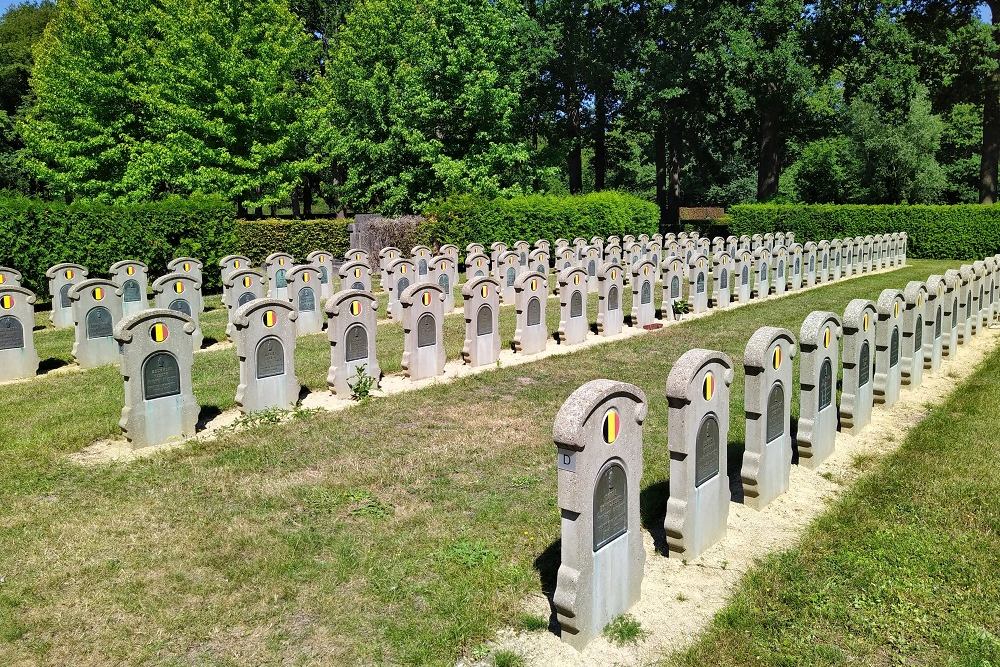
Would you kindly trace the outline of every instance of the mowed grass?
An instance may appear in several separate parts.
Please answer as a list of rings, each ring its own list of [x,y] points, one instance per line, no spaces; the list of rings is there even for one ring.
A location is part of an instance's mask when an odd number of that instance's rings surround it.
[[[797,549],[768,558],[745,577],[733,600],[693,648],[668,662],[683,665],[930,665],[979,666],[1000,665],[1000,480],[995,472],[1000,468],[1000,412],[1000,351],[995,351],[973,376],[909,434],[899,450],[859,481],[835,506],[812,525]]]
[[[743,439],[741,354],[748,338],[759,325],[785,326],[795,332],[811,309],[842,311],[847,302],[956,266],[957,262],[914,261],[909,267],[694,320],[659,332],[517,367],[500,369],[411,393],[386,397],[337,413],[314,414],[280,425],[266,424],[127,465],[81,468],[65,458],[98,438],[116,435],[122,384],[114,367],[2,387],[0,486],[0,664],[264,664],[447,663],[522,616],[520,603],[526,593],[552,588],[558,560],[559,517],[556,502],[551,423],[564,399],[582,383],[601,377],[637,383],[648,395],[650,408],[645,431],[644,521],[651,526],[663,521],[669,465],[664,384],[673,362],[690,347],[708,347],[728,352],[736,362],[730,449],[737,458]],[[198,399],[209,408],[229,408],[236,383],[235,352],[225,349],[197,356]],[[328,351],[322,336],[301,339],[297,364],[304,384],[322,388]]]

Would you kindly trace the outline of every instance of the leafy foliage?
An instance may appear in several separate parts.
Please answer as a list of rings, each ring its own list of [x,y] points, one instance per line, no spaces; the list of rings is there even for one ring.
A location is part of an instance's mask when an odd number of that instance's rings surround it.
[[[302,262],[310,252],[317,250],[325,250],[335,256],[343,257],[349,247],[349,234],[347,227],[349,221],[340,219],[324,219],[303,221],[274,219],[270,220],[253,221],[241,220],[235,223],[235,252],[246,255],[255,263],[260,263],[269,255],[275,252],[286,252]]]

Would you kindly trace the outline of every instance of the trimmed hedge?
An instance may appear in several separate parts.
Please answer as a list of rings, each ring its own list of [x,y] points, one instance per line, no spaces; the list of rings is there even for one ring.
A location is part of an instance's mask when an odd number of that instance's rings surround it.
[[[246,255],[256,265],[260,265],[267,256],[275,252],[285,252],[291,255],[298,261],[304,262],[307,255],[314,250],[325,250],[337,257],[343,257],[349,248],[349,233],[347,227],[351,220],[343,219],[291,220],[269,219],[257,221],[240,220],[236,224],[236,241],[233,252]]]
[[[519,240],[525,240],[532,243],[536,240],[583,237],[589,239],[594,236],[654,234],[658,229],[659,211],[654,203],[630,195],[614,192],[602,192],[585,195],[569,196],[532,195],[507,199],[483,199],[470,196],[452,197],[431,206],[425,212],[431,243],[453,243],[463,250],[468,243],[477,242],[486,245],[498,241],[509,245]]]
[[[219,275],[215,268],[220,258],[231,252],[234,245],[234,208],[228,202],[213,198],[172,198],[158,202],[126,205],[109,205],[89,203],[64,204],[20,197],[0,198],[0,264],[22,271],[24,285],[36,293],[41,303],[48,300],[47,268],[61,262],[76,262],[88,267],[91,278],[105,276],[113,263],[125,259],[141,260],[149,266],[151,280],[165,271],[166,263],[172,258],[186,255],[199,258],[206,264],[205,279],[209,289],[218,287]]]
[[[798,239],[826,239],[894,232],[906,232],[908,236],[908,255],[915,258],[938,259],[968,259],[979,258],[1000,252],[1000,206],[978,205],[840,205],[751,204],[733,206],[729,210],[730,233],[740,236],[779,231],[793,231]]]

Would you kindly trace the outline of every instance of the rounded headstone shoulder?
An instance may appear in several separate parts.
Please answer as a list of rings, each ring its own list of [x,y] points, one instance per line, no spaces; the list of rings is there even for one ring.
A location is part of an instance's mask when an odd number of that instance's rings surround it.
[[[788,357],[794,357],[796,352],[796,340],[793,333],[784,328],[765,326],[759,328],[750,338],[744,351],[744,365],[757,368],[765,367],[772,362],[769,351],[776,341],[784,339],[790,346]]]
[[[591,414],[611,398],[621,396],[629,398],[637,404],[636,417],[637,424],[642,424],[646,418],[648,405],[644,392],[632,384],[603,379],[597,379],[589,382],[575,390],[563,404],[555,420],[553,430],[553,439],[558,447],[575,451],[582,451],[587,443],[587,434],[584,427]]]
[[[686,402],[690,400],[691,390],[691,383],[705,367],[713,365],[721,365],[724,371],[722,379],[727,385],[731,383],[734,376],[732,359],[727,355],[716,351],[698,348],[694,348],[684,353],[674,364],[668,376],[666,383],[666,394],[667,398]]]
[[[131,342],[134,332],[141,329],[143,325],[162,320],[167,320],[180,323],[184,332],[189,335],[193,335],[196,329],[195,323],[191,317],[174,310],[158,308],[147,309],[123,318],[115,329],[114,337],[120,343],[127,343]]]
[[[258,313],[270,310],[281,310],[285,312],[287,317],[290,321],[294,321],[298,315],[294,306],[286,300],[270,298],[263,298],[250,301],[238,308],[233,319],[233,324],[238,328],[244,328],[248,327],[252,318],[256,317]]]
[[[866,313],[871,317],[877,313],[875,303],[867,299],[853,299],[845,309],[842,325],[846,332],[848,330],[854,331],[863,329],[864,317]]]

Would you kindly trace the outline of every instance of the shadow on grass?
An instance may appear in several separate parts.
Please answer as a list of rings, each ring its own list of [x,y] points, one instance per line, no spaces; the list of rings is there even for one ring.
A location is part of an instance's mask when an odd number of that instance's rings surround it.
[[[62,359],[51,357],[43,360],[39,363],[38,372],[42,374],[67,366],[68,362]]]
[[[221,407],[214,405],[203,405],[201,408],[196,426],[197,431],[205,428],[210,421],[222,413]]]
[[[554,597],[557,581],[558,572],[561,562],[561,540],[555,540],[535,559],[533,566],[539,575],[540,587],[548,602],[549,608],[548,630],[559,637],[561,629],[558,621],[554,603]]]

